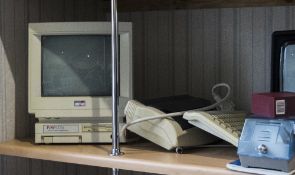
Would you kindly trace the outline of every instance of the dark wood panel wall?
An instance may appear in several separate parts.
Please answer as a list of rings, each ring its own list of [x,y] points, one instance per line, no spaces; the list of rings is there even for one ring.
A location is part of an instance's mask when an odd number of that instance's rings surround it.
[[[237,0],[182,0],[164,0],[166,1],[160,0],[125,0],[123,1],[118,1],[119,10],[123,12],[138,11],[162,10],[181,9],[189,9],[212,8],[227,8],[248,7],[269,6],[284,6],[293,5],[295,4],[294,0]],[[107,9],[110,6],[106,6]]]
[[[112,169],[106,168],[87,166],[72,164],[63,163],[47,161],[37,160],[33,160],[24,158],[12,157],[8,157],[0,157],[0,174],[3,175],[112,175]],[[129,171],[121,170],[119,175],[157,175],[155,174]]]
[[[153,11],[141,12],[128,12],[120,13],[120,21],[133,21],[134,55],[134,74],[135,98],[150,98],[164,96],[184,94],[189,94],[209,99],[211,99],[211,88],[215,83],[224,82],[229,83],[232,88],[232,98],[238,109],[250,111],[251,94],[254,92],[270,91],[271,57],[270,53],[271,45],[271,35],[273,31],[295,29],[295,6],[287,6],[285,7],[258,7],[182,10]]]

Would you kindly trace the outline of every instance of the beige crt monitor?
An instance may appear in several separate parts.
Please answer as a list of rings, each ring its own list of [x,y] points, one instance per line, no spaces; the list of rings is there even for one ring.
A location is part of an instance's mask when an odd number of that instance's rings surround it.
[[[53,23],[30,23],[28,28],[29,50],[29,64],[28,70],[29,74],[28,87],[28,105],[29,113],[34,114],[39,121],[35,126],[36,142],[40,143],[56,141],[56,143],[71,142],[105,142],[112,141],[109,139],[99,139],[95,140],[100,133],[105,132],[111,133],[110,129],[105,127],[111,122],[112,110],[111,83],[111,22],[55,22]],[[119,117],[124,116],[123,110],[128,100],[132,98],[132,24],[128,22],[119,22],[119,70],[120,75],[119,86]],[[64,141],[68,138],[69,141]],[[85,140],[83,138],[90,138]]]
[[[111,116],[111,96],[104,96],[102,97],[98,96],[94,97],[90,96],[78,96],[74,97],[70,96],[65,97],[61,96],[57,97],[52,96],[50,97],[46,97],[42,96],[42,88],[41,83],[42,69],[41,60],[42,44],[41,40],[42,36],[55,35],[111,35],[111,22],[61,22],[59,23],[33,23],[29,24],[29,89],[29,112],[34,113],[37,118],[48,117],[88,117]],[[119,22],[120,46],[120,93],[120,108],[124,108],[126,104],[123,104],[125,98],[132,99],[132,27],[131,23],[123,22]]]

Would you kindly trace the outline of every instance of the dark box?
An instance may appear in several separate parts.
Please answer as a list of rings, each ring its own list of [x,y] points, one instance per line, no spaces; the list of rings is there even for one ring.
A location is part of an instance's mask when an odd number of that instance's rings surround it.
[[[289,92],[273,92],[271,93],[257,93],[252,95],[252,113],[253,113],[258,116],[265,117],[273,118],[276,117],[284,117],[295,116],[295,93]]]

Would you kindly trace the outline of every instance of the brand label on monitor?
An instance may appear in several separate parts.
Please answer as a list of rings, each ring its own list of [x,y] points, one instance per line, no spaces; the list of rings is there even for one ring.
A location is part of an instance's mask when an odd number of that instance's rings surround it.
[[[286,106],[285,108],[286,104],[285,106],[285,100],[276,100],[276,114],[279,114],[284,115],[285,114],[285,110]]]
[[[77,107],[82,107],[86,106],[86,102],[83,100],[76,100],[78,101],[74,101],[74,106]]]
[[[43,133],[75,133],[79,132],[79,125],[70,125],[54,124],[46,124],[48,125],[43,125]]]

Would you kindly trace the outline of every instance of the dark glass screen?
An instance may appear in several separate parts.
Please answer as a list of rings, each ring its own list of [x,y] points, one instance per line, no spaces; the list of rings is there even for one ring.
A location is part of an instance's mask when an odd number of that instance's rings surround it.
[[[42,91],[42,96],[111,96],[112,80],[111,47],[111,35],[56,35],[54,36],[42,36]]]
[[[280,91],[282,91],[295,92],[295,44],[288,44],[282,49],[281,66],[281,74]]]

